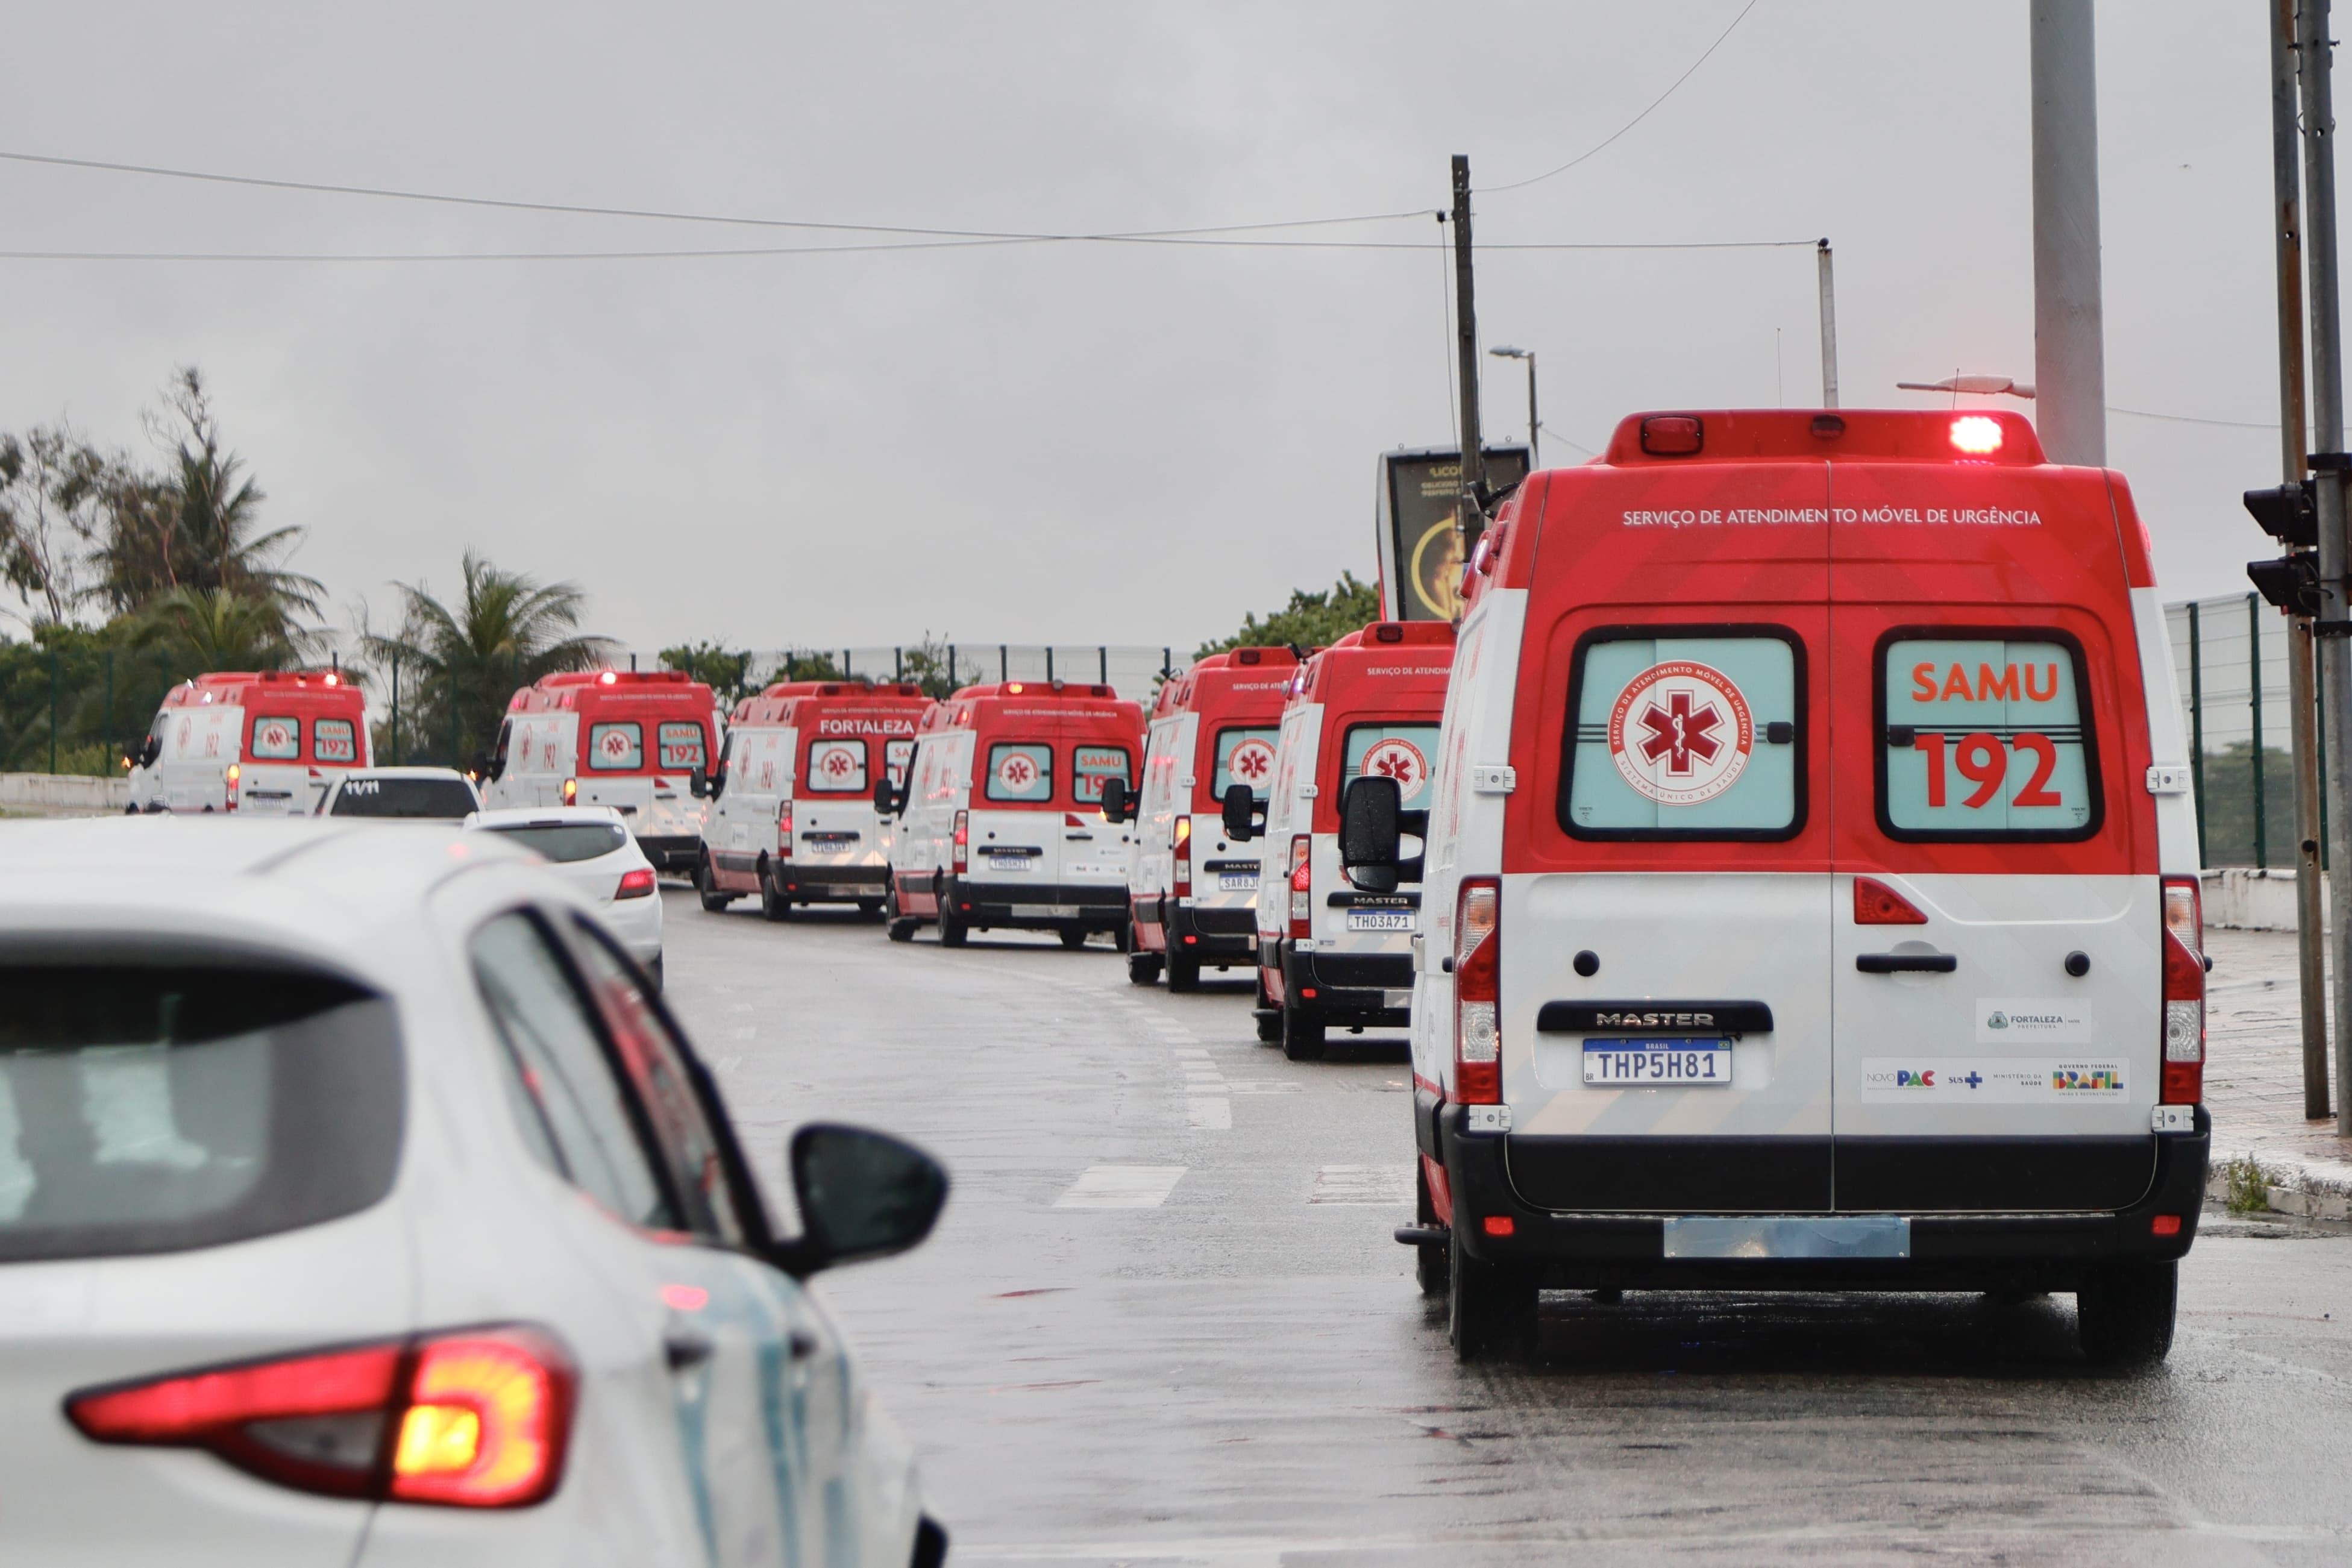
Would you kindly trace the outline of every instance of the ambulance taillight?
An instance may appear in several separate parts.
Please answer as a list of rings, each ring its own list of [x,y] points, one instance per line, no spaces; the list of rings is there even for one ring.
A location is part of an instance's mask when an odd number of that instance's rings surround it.
[[[1289,879],[1289,933],[1294,940],[1307,940],[1312,937],[1312,898],[1311,835],[1300,834],[1292,837]]]
[[[1949,430],[1949,441],[1956,450],[1968,456],[1989,456],[2000,452],[2004,441],[2004,433],[1999,422],[1988,416],[1972,415],[1958,417],[1952,421]]]
[[[1174,818],[1172,851],[1172,893],[1181,900],[1192,895],[1192,819],[1190,816],[1180,816]]]
[[[562,804],[568,806],[575,805],[577,801],[578,786],[576,778],[566,778],[562,787]]]
[[[2160,1103],[2193,1105],[2200,1101],[2206,1047],[2205,996],[2206,968],[2202,952],[2201,910],[2199,883],[2195,878],[2167,878],[2163,884],[2163,968],[2164,1045]]]
[[[792,802],[786,801],[779,804],[777,815],[776,832],[777,836],[776,853],[779,858],[789,858],[793,852],[793,817]]]
[[[969,815],[967,810],[958,810],[954,818],[952,839],[952,872],[958,876],[963,876],[967,872],[969,854]]]
[[[237,810],[239,784],[241,776],[241,766],[236,763],[229,763],[226,771],[226,796],[225,810],[231,812]]]
[[[1499,1042],[1499,882],[1492,878],[1470,878],[1461,882],[1455,922],[1456,943],[1454,968],[1455,1005],[1455,1079],[1454,1099],[1460,1103],[1493,1104],[1500,1101]]]

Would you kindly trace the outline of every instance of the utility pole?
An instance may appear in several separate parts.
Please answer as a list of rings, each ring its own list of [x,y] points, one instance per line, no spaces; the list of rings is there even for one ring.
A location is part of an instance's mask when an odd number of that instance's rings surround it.
[[[2030,0],[2037,420],[2042,443],[2053,462],[2101,468],[2105,465],[2104,366],[2093,0]]]
[[[1479,371],[1475,310],[1470,174],[1468,156],[1456,154],[1451,160],[1459,381],[1461,457],[1457,519],[1465,561],[1484,526],[1485,478],[1480,419]]]
[[[2340,1092],[2352,1075],[2352,990],[2346,986],[2352,947],[2352,777],[2347,777],[2347,716],[2352,714],[2352,653],[2343,634],[2352,626],[2347,612],[2342,353],[2333,151],[2332,68],[2328,0],[2304,0],[2296,24],[2305,155],[2305,232],[2307,248],[2311,357],[2310,396],[2315,448],[2307,460],[2316,472],[2315,514],[2319,557],[2319,639],[2322,706],[2334,721],[2326,726],[2330,891],[2337,1131],[2352,1137],[2352,1097]]]
[[[1827,237],[1818,240],[1817,254],[1820,309],[1821,363],[1823,408],[1837,408],[1839,405],[1833,272],[1832,248]]]
[[[2326,971],[2314,655],[2311,617],[2289,613],[2287,643],[2296,845],[2296,896],[2305,1116],[2314,1121],[2329,1115]],[[2283,479],[2287,486],[2300,486],[2306,476],[2299,152],[2294,37],[2296,0],[2273,0],[2270,36],[2279,379]]]

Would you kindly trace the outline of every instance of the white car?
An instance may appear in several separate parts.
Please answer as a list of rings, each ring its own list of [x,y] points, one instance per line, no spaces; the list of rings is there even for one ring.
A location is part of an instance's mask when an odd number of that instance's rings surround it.
[[[481,808],[482,801],[475,784],[463,773],[443,767],[411,766],[357,769],[337,777],[321,795],[314,811],[317,816],[446,821],[455,824]]]
[[[663,981],[664,910],[655,868],[636,843],[619,812],[605,806],[487,808],[466,817],[466,829],[496,834],[539,855],[599,908],[607,926],[659,987]]]
[[[778,1238],[708,1072],[603,928],[597,910],[520,851],[474,834],[368,825],[143,817],[9,825],[0,835],[0,1508],[10,1563],[358,1564],[938,1563],[946,1538],[923,1515],[908,1445],[874,1404],[803,1279],[823,1267],[904,1249],[926,1235],[945,1198],[946,1174],[923,1153],[875,1132],[812,1124],[790,1146],[800,1234]]]

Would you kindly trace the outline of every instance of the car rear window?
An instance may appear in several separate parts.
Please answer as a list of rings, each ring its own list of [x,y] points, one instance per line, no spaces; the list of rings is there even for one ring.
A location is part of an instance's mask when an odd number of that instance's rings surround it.
[[[281,969],[196,965],[0,963],[0,1262],[167,1252],[241,1241],[341,1217],[377,1203],[391,1189],[402,1141],[405,1102],[401,1043],[392,1003],[332,977]]]
[[[404,778],[347,778],[336,795],[329,815],[336,816],[459,820],[479,807],[468,785],[461,779]]]
[[[863,739],[833,739],[810,741],[803,784],[805,791],[816,793],[863,793],[867,786],[867,742]]]
[[[1073,747],[1073,793],[1075,801],[1089,804],[1100,802],[1104,783],[1111,777],[1131,782],[1132,757],[1130,752],[1124,747],[1080,744]]]
[[[1794,633],[1777,626],[1622,628],[1590,634],[1579,641],[1572,669],[1558,819],[1572,837],[1596,839],[1721,840],[1787,838],[1801,829],[1805,805],[1802,646]]]
[[[628,842],[625,829],[616,823],[564,823],[499,825],[483,828],[527,847],[551,862],[562,864],[589,860],[619,850]]]
[[[1877,666],[1877,698],[1885,743],[1878,748],[1877,795],[1880,826],[1889,836],[1902,840],[2060,841],[2089,837],[2101,824],[2101,802],[2080,648],[2056,633],[1974,628],[1906,628],[1883,639]]]
[[[249,754],[256,761],[299,759],[301,751],[300,724],[299,719],[280,716],[257,716],[252,721]]]
[[[636,721],[606,721],[591,724],[589,736],[588,765],[593,771],[634,771],[642,768],[644,760],[642,729]]]
[[[1034,743],[998,743],[990,748],[984,791],[985,798],[992,801],[1043,802],[1053,798],[1052,747]]]
[[[908,739],[893,739],[885,742],[885,764],[887,774],[895,786],[905,784],[908,766],[915,748],[915,742]]]
[[[1213,794],[1220,800],[1232,783],[1246,784],[1257,799],[1268,796],[1276,754],[1277,728],[1229,727],[1217,731]]]

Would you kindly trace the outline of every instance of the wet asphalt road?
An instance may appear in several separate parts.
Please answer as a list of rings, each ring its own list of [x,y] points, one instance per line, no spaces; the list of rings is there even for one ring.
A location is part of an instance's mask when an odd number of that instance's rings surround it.
[[[744,903],[717,917],[668,892],[670,999],[719,1076],[763,1176],[777,1177],[788,1130],[812,1117],[857,1121],[911,1136],[947,1162],[956,1190],[935,1237],[913,1255],[828,1276],[820,1288],[883,1401],[921,1449],[927,1490],[963,1563],[2352,1563],[2352,1237],[2210,1215],[2185,1268],[2179,1335],[2166,1369],[2129,1380],[2091,1376],[2077,1361],[2068,1298],[2003,1308],[1960,1297],[1546,1296],[1541,1361],[1527,1367],[1458,1369],[1390,1230],[1410,1220],[1410,1078],[1401,1041],[1336,1037],[1330,1062],[1294,1066],[1254,1040],[1245,988],[1181,997],[1129,984],[1118,955],[1012,934],[950,952],[929,934],[893,946],[875,925],[823,914],[770,926]]]

